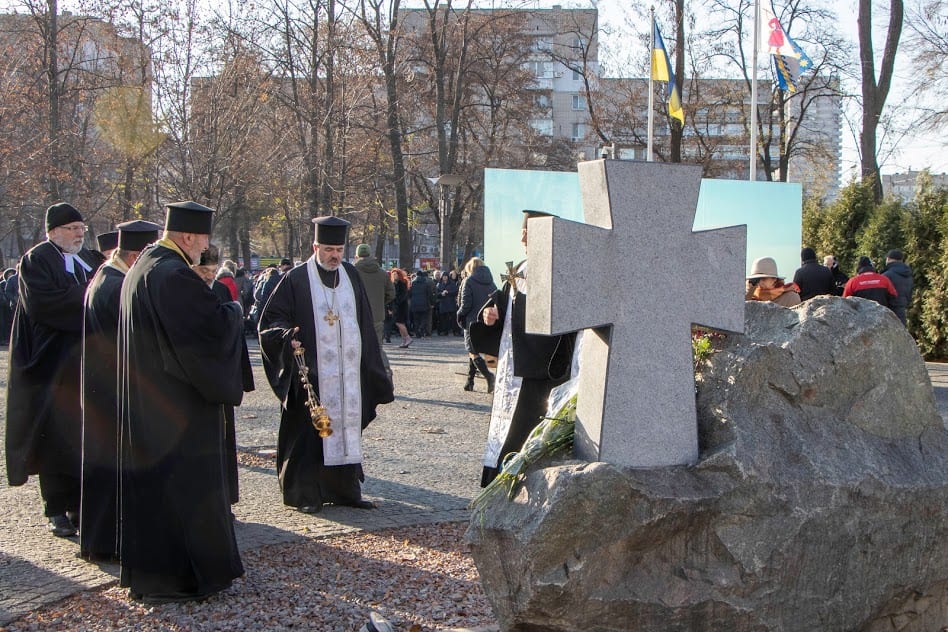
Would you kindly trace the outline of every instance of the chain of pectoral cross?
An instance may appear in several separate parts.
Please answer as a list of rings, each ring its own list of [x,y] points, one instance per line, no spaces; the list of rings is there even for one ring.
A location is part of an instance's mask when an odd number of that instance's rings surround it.
[[[330,290],[333,299],[330,301],[326,291],[326,284],[321,283],[324,298],[327,304],[329,304],[327,313],[323,318],[330,326],[334,326],[336,322],[340,320],[341,317],[334,312],[335,301],[336,297],[336,289],[339,283],[339,273],[336,269],[336,283]]]

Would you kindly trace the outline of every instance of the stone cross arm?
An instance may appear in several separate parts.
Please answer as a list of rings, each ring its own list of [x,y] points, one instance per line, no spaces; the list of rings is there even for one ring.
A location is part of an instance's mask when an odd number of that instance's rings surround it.
[[[700,167],[654,163],[603,160],[580,163],[580,181],[586,225],[551,217],[529,219],[528,257],[531,295],[527,310],[527,332],[552,334],[589,328],[581,347],[576,453],[582,458],[636,467],[645,467],[693,463],[697,458],[697,433],[690,331],[693,323],[730,331],[743,331],[743,294],[747,227],[741,226],[698,232],[692,231],[700,181]]]

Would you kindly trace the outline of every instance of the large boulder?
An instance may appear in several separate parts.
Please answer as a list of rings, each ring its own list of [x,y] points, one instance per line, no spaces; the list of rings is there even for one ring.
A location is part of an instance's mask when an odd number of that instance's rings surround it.
[[[792,310],[755,301],[746,304],[746,334],[730,336],[704,369],[698,383],[700,461],[691,467],[628,470],[602,463],[546,462],[529,473],[512,503],[499,495],[473,517],[467,536],[485,589],[503,630],[702,631],[939,630],[948,623],[948,432],[936,409],[930,381],[912,338],[890,311],[866,300],[817,297]]]

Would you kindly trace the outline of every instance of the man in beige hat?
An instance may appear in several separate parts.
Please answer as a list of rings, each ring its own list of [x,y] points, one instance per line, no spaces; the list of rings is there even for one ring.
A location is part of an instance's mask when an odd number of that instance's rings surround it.
[[[745,300],[768,301],[786,307],[791,307],[801,303],[798,287],[794,283],[788,284],[783,283],[784,277],[779,276],[775,260],[770,257],[762,257],[754,260],[750,273],[747,277],[747,283],[745,289]]]

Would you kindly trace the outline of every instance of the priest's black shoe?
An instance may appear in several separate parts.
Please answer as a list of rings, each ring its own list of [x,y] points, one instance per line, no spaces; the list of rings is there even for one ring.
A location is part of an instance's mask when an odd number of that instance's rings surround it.
[[[309,505],[297,507],[297,510],[302,513],[311,514],[319,513],[322,509],[322,504],[316,505]]]
[[[77,535],[77,529],[65,514],[62,514],[50,517],[49,520],[48,528],[54,536],[61,537],[71,537]]]

